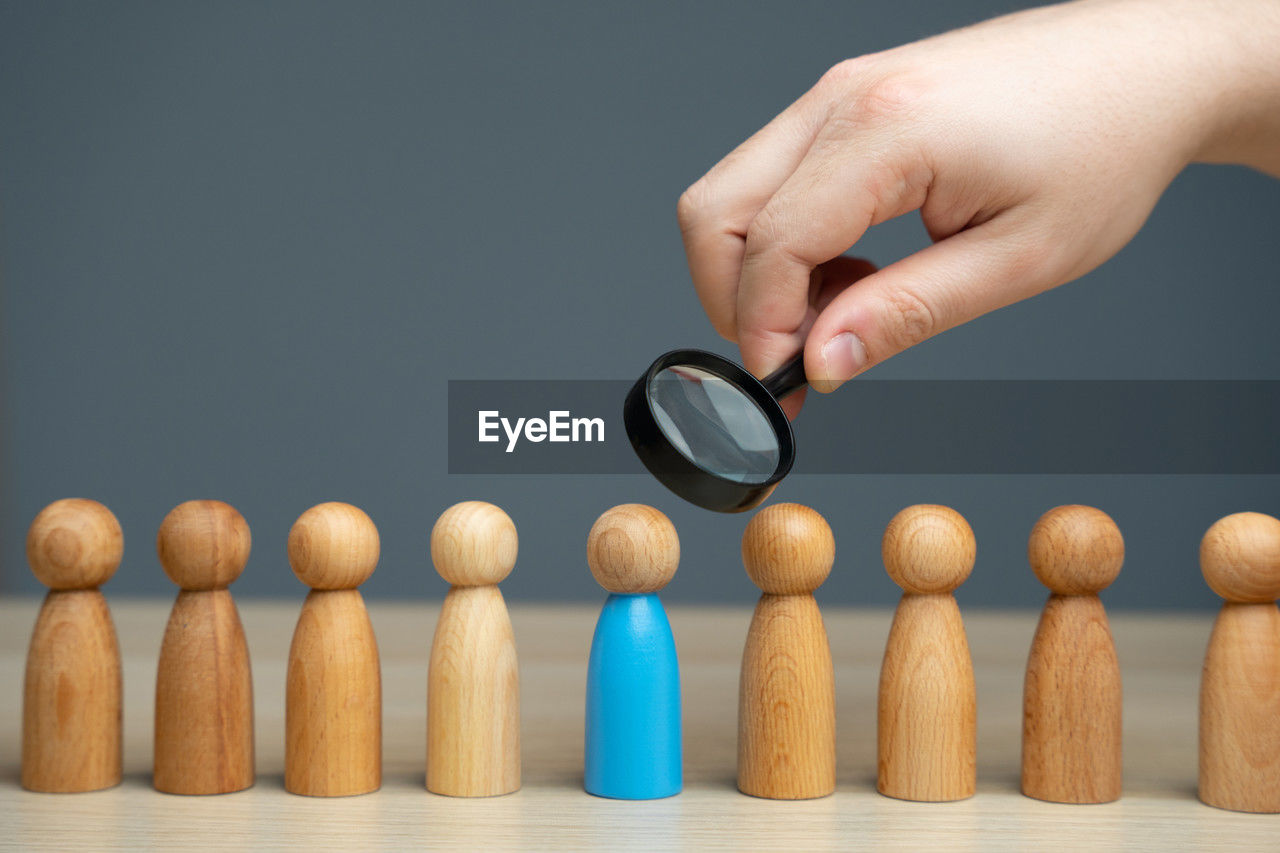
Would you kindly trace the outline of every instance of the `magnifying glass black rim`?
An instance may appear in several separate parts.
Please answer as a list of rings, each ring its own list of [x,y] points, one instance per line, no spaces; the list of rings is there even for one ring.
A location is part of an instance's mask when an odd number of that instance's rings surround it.
[[[757,505],[792,468],[795,454],[794,438],[790,422],[778,402],[758,379],[731,360],[710,352],[694,349],[682,349],[666,353],[658,358],[630,389],[624,407],[624,421],[632,446],[646,468],[671,491],[697,505],[717,511],[730,512],[745,510]],[[659,372],[672,367],[690,367],[702,369],[731,383],[753,400],[765,416],[778,439],[779,459],[774,471],[765,481],[750,483],[732,480],[698,465],[678,450],[658,425],[648,393],[649,384]]]

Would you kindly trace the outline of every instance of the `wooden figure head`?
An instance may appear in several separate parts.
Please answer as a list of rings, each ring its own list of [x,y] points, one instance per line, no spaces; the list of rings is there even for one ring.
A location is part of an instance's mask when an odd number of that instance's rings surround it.
[[[517,557],[518,539],[516,528],[510,517],[500,508],[490,503],[479,501],[468,501],[453,505],[442,514],[434,525],[430,539],[431,554],[434,566],[443,579],[455,586],[476,586],[497,584],[507,577],[513,568]]]
[[[641,594],[655,592],[665,587],[673,577],[678,565],[680,553],[679,541],[674,525],[662,512],[650,506],[639,504],[624,504],[609,509],[599,517],[590,530],[587,545],[587,560],[593,576],[604,589],[614,594]]]
[[[882,560],[891,579],[907,593],[916,594],[951,593],[969,577],[976,560],[976,539],[968,522],[954,509],[940,505],[921,504],[907,507],[896,514],[887,527],[882,540]]]
[[[1055,594],[1064,595],[1096,594],[1110,585],[1119,574],[1124,558],[1124,542],[1120,531],[1109,515],[1097,508],[1079,505],[1066,505],[1049,510],[1037,522],[1030,535],[1028,545],[1028,559],[1038,579]]]
[[[367,514],[355,506],[339,502],[327,502],[313,506],[300,516],[290,530],[287,547],[289,562],[296,576],[309,587],[319,590],[354,589],[367,580],[375,570],[380,554],[380,541],[377,528]]]
[[[183,590],[210,590],[226,588],[241,574],[249,557],[251,546],[250,529],[244,517],[233,506],[217,500],[194,500],[182,503],[169,512],[161,524],[157,537],[157,551],[160,562],[167,576]]]
[[[34,574],[42,583],[54,590],[89,589],[96,588],[114,575],[121,561],[123,553],[123,534],[117,519],[107,507],[93,500],[70,498],[56,501],[43,509],[31,523],[26,540],[27,558]]]
[[[1203,576],[1213,591],[1229,602],[1262,603],[1274,601],[1280,597],[1280,520],[1265,514],[1254,512],[1241,512],[1224,517],[1212,525],[1203,537],[1200,549],[1200,560]]]
[[[757,513],[747,525],[742,542],[742,556],[747,575],[764,593],[780,595],[812,593],[827,579],[834,562],[834,539],[830,526],[818,512],[801,504],[783,503],[770,506]]]

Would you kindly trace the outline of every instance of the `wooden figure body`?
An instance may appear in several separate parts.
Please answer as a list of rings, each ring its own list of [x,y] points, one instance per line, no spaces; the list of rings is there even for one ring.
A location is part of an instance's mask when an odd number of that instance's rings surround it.
[[[814,510],[797,504],[775,504],[759,512],[749,523],[743,536],[742,555],[748,576],[762,591],[747,637],[740,676],[738,766],[738,787],[744,794],[773,799],[805,799],[830,795],[835,789],[835,711],[833,666],[825,627],[813,593],[827,577],[834,562],[834,540],[828,523]]]
[[[1097,593],[1115,581],[1124,560],[1124,539],[1109,515],[1092,507],[1073,505],[1054,508],[1041,517],[1029,535],[1028,559],[1039,580],[1051,590],[1030,649],[1025,679],[1022,751],[1022,792],[1031,798],[1060,803],[1107,803],[1120,798],[1122,790],[1122,688],[1118,658],[1107,617]]]
[[[679,561],[679,541],[674,527],[665,515],[650,506],[630,503],[609,509],[595,522],[588,537],[587,560],[596,581],[611,593],[600,615],[593,638],[588,667],[584,760],[584,789],[597,796],[636,800],[661,798],[678,794],[682,788],[682,730],[679,667],[674,639],[658,593],[672,579]]]
[[[514,635],[503,596],[497,585],[514,568],[518,544],[516,529],[508,515],[495,505],[473,500],[449,507],[436,523],[431,534],[431,556],[438,573],[452,585],[443,604],[432,645],[428,677],[427,752],[426,787],[434,793],[462,797],[494,796],[514,792],[521,786],[519,680]]]
[[[86,792],[111,787],[121,782],[122,681],[120,652],[109,608],[98,587],[115,573],[123,555],[123,537],[117,518],[102,504],[86,499],[65,499],[54,502],[40,512],[30,526],[26,543],[28,560],[35,576],[50,589],[42,605],[30,642],[25,673],[21,781],[28,790],[46,792]]]
[[[358,586],[372,576],[381,550],[376,526],[363,511],[346,503],[328,502],[310,508],[293,524],[288,541],[289,562],[298,578],[312,588],[305,601],[295,629],[288,662],[286,694],[285,788],[292,793],[311,796],[347,796],[372,792],[380,788],[382,759],[380,662],[374,631]]]
[[[1199,796],[1204,803],[1224,809],[1260,813],[1280,813],[1280,611],[1275,603],[1280,594],[1280,520],[1260,513],[1238,513],[1217,521],[1203,537],[1200,552],[1201,570],[1210,587],[1225,600],[1214,625],[1203,666],[1200,700]]]
[[[253,699],[249,652],[235,604],[228,587],[241,573],[249,556],[251,541],[249,527],[239,512],[221,501],[202,500],[182,503],[165,516],[156,539],[159,559],[168,577],[180,587],[164,636],[157,671],[155,719],[154,787],[163,792],[178,794],[220,794],[248,788],[254,783]]]
[[[914,801],[950,801],[972,797],[976,788],[976,688],[970,652],[961,615],[952,592],[968,578],[977,556],[973,532],[961,514],[946,506],[916,505],[902,510],[890,521],[882,541],[882,556],[888,574],[903,590],[886,645],[879,682],[877,788],[885,796]]]

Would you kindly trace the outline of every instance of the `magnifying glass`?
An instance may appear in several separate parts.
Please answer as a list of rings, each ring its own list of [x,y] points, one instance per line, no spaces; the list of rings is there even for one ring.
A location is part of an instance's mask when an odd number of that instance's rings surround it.
[[[726,358],[698,349],[672,350],[658,358],[631,388],[624,403],[624,422],[632,446],[646,468],[672,492],[701,507],[723,513],[749,510],[762,502],[793,465],[795,452],[793,432],[779,400],[806,385],[802,353],[762,380]]]

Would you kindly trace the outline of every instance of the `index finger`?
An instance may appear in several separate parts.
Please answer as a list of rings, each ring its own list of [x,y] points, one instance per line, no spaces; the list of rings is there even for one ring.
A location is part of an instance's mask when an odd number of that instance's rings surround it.
[[[728,340],[737,340],[736,299],[748,228],[752,220],[802,160],[823,121],[824,113],[812,89],[725,157],[683,194],[676,208],[693,283],[703,307],[716,331]]]

